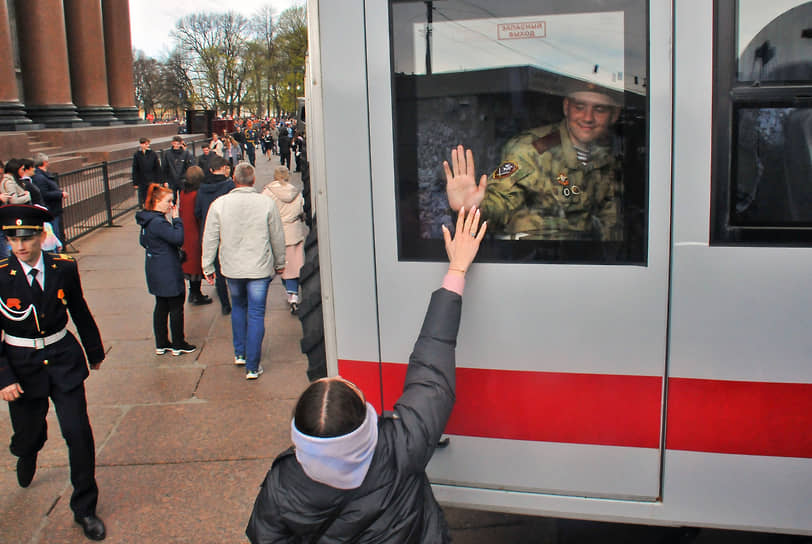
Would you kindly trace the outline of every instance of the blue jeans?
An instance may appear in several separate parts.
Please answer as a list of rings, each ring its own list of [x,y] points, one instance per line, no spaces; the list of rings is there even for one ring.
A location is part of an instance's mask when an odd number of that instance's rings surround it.
[[[227,278],[227,283],[231,298],[232,310],[231,317],[234,351],[236,356],[244,356],[246,361],[246,371],[256,371],[259,365],[265,329],[264,322],[267,293],[271,277],[255,279],[243,279]]]
[[[298,294],[299,282],[299,278],[295,278],[291,279],[282,279],[285,286],[286,292],[290,294]]]

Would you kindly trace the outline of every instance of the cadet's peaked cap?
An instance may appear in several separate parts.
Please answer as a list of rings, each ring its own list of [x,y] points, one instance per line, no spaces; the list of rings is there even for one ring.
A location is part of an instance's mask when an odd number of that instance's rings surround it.
[[[571,78],[565,85],[565,96],[570,97],[574,97],[579,93],[590,93],[602,96],[606,98],[606,104],[614,106],[623,106],[623,95],[622,91],[612,89],[587,81]]]
[[[54,219],[45,207],[37,205],[19,205],[8,205],[0,207],[0,226],[3,232],[8,236],[16,236],[20,237],[37,235],[43,231],[43,224]]]

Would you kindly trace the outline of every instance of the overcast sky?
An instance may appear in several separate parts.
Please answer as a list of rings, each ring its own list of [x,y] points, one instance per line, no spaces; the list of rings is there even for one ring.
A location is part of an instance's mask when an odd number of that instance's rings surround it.
[[[190,13],[235,11],[249,17],[266,5],[270,5],[277,16],[286,9],[294,5],[304,5],[306,0],[241,0],[234,2],[223,2],[223,0],[202,0],[186,1],[164,0],[138,0],[130,2],[131,31],[133,48],[143,50],[149,57],[160,58],[164,56],[173,48],[173,41],[170,35],[178,19]]]

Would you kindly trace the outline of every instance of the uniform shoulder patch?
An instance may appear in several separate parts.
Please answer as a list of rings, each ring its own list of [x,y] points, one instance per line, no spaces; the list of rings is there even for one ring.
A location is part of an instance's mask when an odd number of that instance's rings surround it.
[[[69,255],[63,253],[59,253],[57,254],[53,254],[53,258],[56,260],[69,261],[74,261],[75,259]]]
[[[560,134],[557,130],[545,136],[538,138],[531,143],[540,155],[541,154],[548,150],[561,144],[561,138]]]
[[[0,259],[0,268],[4,268],[4,267],[8,266],[9,262],[7,257],[5,258]]]
[[[517,163],[513,161],[504,161],[496,168],[492,174],[493,179],[501,179],[512,175],[520,169]]]

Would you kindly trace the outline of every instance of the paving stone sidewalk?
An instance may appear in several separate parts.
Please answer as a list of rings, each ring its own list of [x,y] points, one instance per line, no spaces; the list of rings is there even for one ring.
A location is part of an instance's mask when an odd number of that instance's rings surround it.
[[[97,453],[97,478],[100,489],[98,513],[106,523],[109,543],[247,543],[244,531],[258,487],[276,454],[289,444],[288,425],[295,400],[306,385],[306,359],[299,351],[300,323],[288,310],[284,290],[278,279],[272,282],[269,292],[262,360],[266,372],[258,381],[245,381],[243,367],[234,367],[229,316],[221,316],[219,303],[185,307],[186,338],[200,349],[193,354],[155,356],[151,323],[154,298],[147,292],[144,274],[144,253],[138,242],[138,229],[131,212],[115,220],[116,226],[99,230],[74,243],[85,295],[99,325],[108,355],[103,365],[86,380],[90,419],[94,429]],[[7,449],[11,428],[7,409],[0,409],[0,543],[87,543],[69,510],[70,484],[66,449],[53,408],[48,415],[49,439],[40,454],[35,479],[29,489],[18,488],[15,472],[16,459]],[[268,182],[278,161],[257,157],[258,189]],[[465,532],[480,524],[464,517],[459,522]],[[216,298],[212,288],[204,284],[204,291]]]

